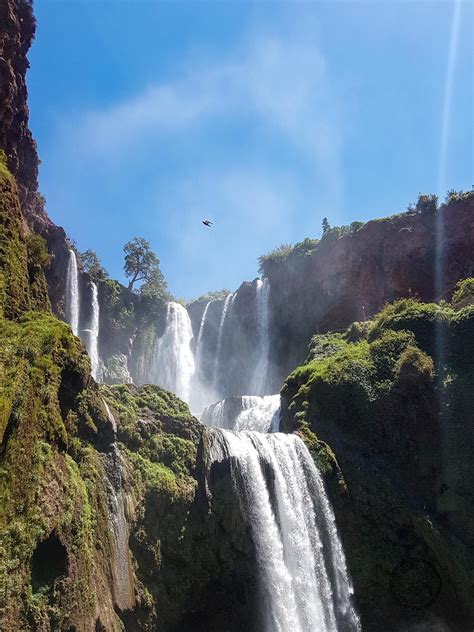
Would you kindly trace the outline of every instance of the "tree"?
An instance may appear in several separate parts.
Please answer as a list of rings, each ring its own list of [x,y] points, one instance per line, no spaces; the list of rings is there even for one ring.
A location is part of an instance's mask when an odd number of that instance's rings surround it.
[[[82,263],[83,263],[84,271],[89,274],[91,278],[94,282],[103,281],[108,278],[108,273],[102,265],[100,260],[97,254],[93,250],[88,249],[80,255]]]
[[[329,223],[327,217],[324,217],[322,221],[322,232],[323,236],[327,234],[329,232],[331,228]]]
[[[167,296],[167,284],[160,269],[158,267],[152,271],[149,277],[141,286],[139,290],[140,296],[152,299],[165,299]]]
[[[143,238],[136,237],[125,244],[124,248],[125,258],[124,269],[126,277],[130,279],[128,288],[131,292],[135,284],[144,281],[144,293],[147,289],[153,291],[154,296],[167,288],[159,266],[159,260],[151,250],[149,242]]]

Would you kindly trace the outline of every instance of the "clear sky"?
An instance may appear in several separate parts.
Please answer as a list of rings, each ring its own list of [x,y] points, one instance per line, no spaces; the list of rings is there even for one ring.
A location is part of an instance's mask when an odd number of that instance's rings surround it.
[[[257,275],[257,257],[279,245],[319,236],[324,215],[334,225],[399,213],[422,192],[445,192],[447,188],[470,189],[473,182],[473,2],[425,1],[232,2],[36,0],[37,36],[30,53],[29,85],[31,126],[40,150],[40,191],[46,196],[48,214],[76,240],[79,250],[94,249],[113,278],[122,279],[123,243],[135,236],[146,237],[159,257],[172,294],[189,299],[212,289],[233,288]],[[216,222],[211,230],[200,224],[205,217]]]

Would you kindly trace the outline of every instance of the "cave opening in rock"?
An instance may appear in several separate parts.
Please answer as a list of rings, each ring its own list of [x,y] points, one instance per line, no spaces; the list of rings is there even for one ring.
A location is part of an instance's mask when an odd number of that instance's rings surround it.
[[[68,569],[68,557],[66,547],[61,543],[57,534],[53,531],[46,539],[38,544],[33,554],[31,561],[31,580],[33,592],[38,592],[43,589],[53,585],[54,581],[59,578],[67,575]]]

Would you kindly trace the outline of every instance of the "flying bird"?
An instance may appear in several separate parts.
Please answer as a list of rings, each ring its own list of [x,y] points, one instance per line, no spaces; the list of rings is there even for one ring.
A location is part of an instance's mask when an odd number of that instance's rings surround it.
[[[212,221],[205,219],[207,220],[202,220],[202,222],[205,226],[210,227],[212,226]]]

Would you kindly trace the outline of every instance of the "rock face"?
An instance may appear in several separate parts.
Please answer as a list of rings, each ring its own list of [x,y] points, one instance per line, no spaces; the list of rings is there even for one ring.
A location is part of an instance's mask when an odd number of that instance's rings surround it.
[[[25,78],[28,65],[26,55],[35,33],[35,23],[30,2],[19,0],[7,0],[0,6],[0,23],[2,27],[0,34],[0,147],[4,149],[7,156],[9,170],[15,178],[19,187],[22,206],[31,203],[37,189],[38,161],[35,144],[28,126],[27,92]]]
[[[272,359],[280,379],[305,358],[308,342],[314,333],[346,329],[351,322],[367,320],[388,301],[404,297],[415,296],[425,301],[449,297],[457,281],[474,274],[474,193],[437,210],[429,209],[424,212],[409,212],[387,219],[370,221],[353,233],[339,238],[330,234],[322,239],[312,253],[267,262],[263,271],[270,281]],[[436,238],[439,220],[443,227],[444,240],[442,253],[437,252]],[[436,290],[436,259],[442,260],[443,273],[440,290]]]
[[[388,306],[363,328],[352,327],[347,334],[329,334],[314,337],[308,361],[289,376],[282,391],[282,427],[287,431],[296,430],[308,438],[310,431],[332,448],[343,478],[331,467],[327,467],[327,481],[355,588],[356,599],[364,631],[417,629],[417,625],[458,632],[470,630],[474,619],[473,581],[474,469],[470,456],[474,446],[474,403],[469,385],[473,379],[474,301],[458,310],[408,299]]]

